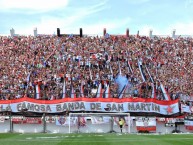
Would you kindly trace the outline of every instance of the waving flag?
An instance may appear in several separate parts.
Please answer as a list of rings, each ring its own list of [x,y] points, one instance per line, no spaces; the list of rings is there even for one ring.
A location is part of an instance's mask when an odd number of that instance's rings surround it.
[[[147,67],[148,66],[145,66],[149,76],[152,83],[154,82],[154,81]]]
[[[148,66],[144,66],[146,67],[146,71],[147,71],[151,81],[152,91],[151,99],[152,98],[156,98],[156,86],[154,85],[154,81],[147,67]]]
[[[66,98],[66,87],[65,80],[64,78],[63,89],[63,93],[62,98]]]
[[[26,79],[27,83],[26,92],[27,92],[29,86],[30,80],[31,72],[30,72],[27,77]]]
[[[156,88],[154,84],[155,83],[151,83],[152,89],[152,94],[151,98],[155,98],[156,100]]]
[[[128,60],[129,54],[128,56],[128,51],[126,51],[127,58],[126,59],[128,67],[128,71],[132,73],[133,75],[133,71],[130,65],[129,58]]]
[[[133,75],[133,71],[130,64],[129,60],[127,60],[128,68],[128,69]]]
[[[96,97],[97,98],[102,98],[102,87],[101,83],[100,83],[97,90]]]
[[[115,82],[118,86],[118,92],[119,94],[128,83],[128,80],[126,76],[118,74],[116,78],[115,77]]]
[[[119,74],[122,74],[120,64],[119,60],[118,62],[119,72]]]
[[[105,90],[103,94],[103,98],[110,98],[110,89],[109,85],[108,85]]]
[[[53,94],[52,93],[50,100],[54,100],[55,98]]]
[[[126,85],[125,85],[122,90],[119,94],[118,98],[121,98],[119,99],[123,98],[126,88]]]
[[[144,71],[142,65],[142,61],[139,61],[138,59],[138,65],[142,78],[144,83],[146,81],[146,77],[144,73]]]
[[[165,100],[170,101],[171,100],[169,95],[167,91],[161,82],[160,83],[161,90],[165,99]]]
[[[92,75],[90,67],[90,66],[89,64],[89,70],[90,78],[92,81]]]
[[[113,71],[111,65],[110,66],[110,72],[113,77]]]
[[[84,85],[83,81],[81,81],[80,92],[80,97],[84,97]]]
[[[31,72],[30,72],[27,77],[26,80],[28,84],[30,81]]]
[[[36,95],[36,99],[40,99],[41,97],[41,89],[40,88],[41,82],[36,82],[35,85]]]
[[[76,96],[73,86],[71,88],[71,98],[76,98]]]

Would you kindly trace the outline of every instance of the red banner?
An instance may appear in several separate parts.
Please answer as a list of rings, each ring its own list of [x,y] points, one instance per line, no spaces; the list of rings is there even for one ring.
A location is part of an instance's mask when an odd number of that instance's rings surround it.
[[[16,117],[12,117],[12,123],[17,124],[22,124],[23,122],[23,117],[22,116],[18,116]]]
[[[17,124],[41,124],[42,122],[41,118],[37,118],[25,117],[13,117],[12,119],[12,123]]]
[[[149,127],[141,126],[137,126],[137,130],[140,131],[156,131],[156,126],[147,126]]]
[[[42,122],[41,118],[36,118],[26,117],[23,122],[23,124],[41,124]]]
[[[184,127],[188,130],[192,130],[191,131],[193,130],[193,126],[186,126]]]

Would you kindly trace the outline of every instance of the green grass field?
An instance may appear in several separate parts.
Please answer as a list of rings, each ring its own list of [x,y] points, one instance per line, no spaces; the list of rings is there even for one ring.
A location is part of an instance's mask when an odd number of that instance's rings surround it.
[[[0,145],[193,145],[193,134],[184,134],[152,135],[138,135],[130,134],[132,135],[126,134],[75,134],[14,134],[16,133],[10,134],[6,134],[2,133],[4,134],[0,134]]]

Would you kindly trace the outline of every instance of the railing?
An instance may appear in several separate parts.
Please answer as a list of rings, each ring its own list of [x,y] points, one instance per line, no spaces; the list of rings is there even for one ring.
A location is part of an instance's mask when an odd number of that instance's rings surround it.
[[[127,98],[146,98],[144,99],[152,98],[152,94],[147,92],[135,94],[133,93],[104,93],[106,92],[100,93],[91,93],[93,92],[87,93],[82,93],[78,92],[74,93],[44,93],[46,92],[38,93],[27,93],[27,94],[23,92],[22,94],[14,93],[0,93],[0,100],[13,100],[25,97],[31,98],[39,100],[56,100],[66,98],[120,98],[118,99]],[[156,95],[155,99],[160,100],[166,100],[164,96],[164,94],[156,94]],[[172,100],[178,99],[181,97],[177,96],[169,96],[171,101]]]

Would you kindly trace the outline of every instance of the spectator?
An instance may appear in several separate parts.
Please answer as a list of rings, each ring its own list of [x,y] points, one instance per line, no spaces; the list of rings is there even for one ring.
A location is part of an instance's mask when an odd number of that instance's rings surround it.
[[[47,36],[45,35],[36,37],[28,36],[20,36],[10,37],[0,36],[0,51],[1,55],[0,60],[0,99],[3,100],[17,99],[26,95],[31,98],[51,100],[56,99],[61,99],[64,92],[66,93],[66,97],[70,97],[72,92],[72,87],[75,91],[76,97],[96,97],[97,90],[100,83],[102,84],[102,92],[105,92],[105,88],[109,85],[110,91],[110,97],[117,98],[120,96],[120,92],[115,80],[118,74],[120,74],[126,77],[130,85],[122,92],[124,93],[123,97],[139,97],[148,98],[152,97],[153,88],[151,84],[155,84],[156,99],[161,100],[166,100],[166,95],[162,93],[164,89],[170,95],[170,99],[184,98],[182,96],[190,97],[193,92],[193,74],[192,70],[193,66],[193,38],[180,38],[173,39],[169,37],[165,38],[156,37],[152,39],[147,37],[133,36],[126,37],[122,36],[111,36],[107,38],[101,37],[84,37],[80,38],[75,36],[67,37]],[[138,65],[140,61],[141,71]],[[83,81],[85,85],[81,85]]]

